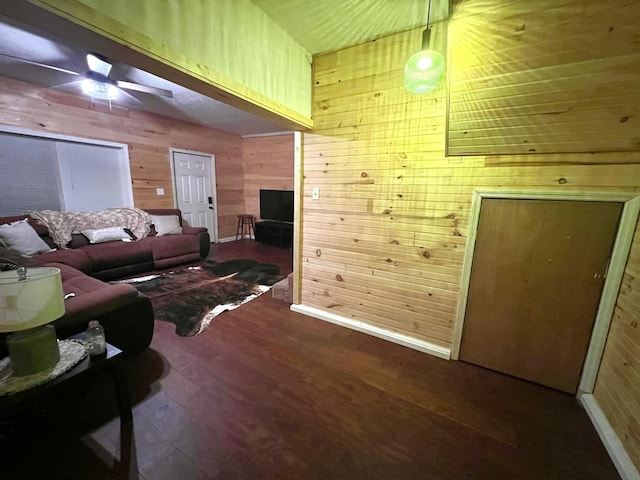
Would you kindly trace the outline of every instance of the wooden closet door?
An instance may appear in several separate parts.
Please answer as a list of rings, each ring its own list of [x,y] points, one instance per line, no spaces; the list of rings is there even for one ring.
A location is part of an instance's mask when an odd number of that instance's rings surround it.
[[[570,393],[576,393],[604,282],[604,277],[615,239],[623,205],[617,202],[550,201],[543,200],[483,199],[481,208],[459,359]]]

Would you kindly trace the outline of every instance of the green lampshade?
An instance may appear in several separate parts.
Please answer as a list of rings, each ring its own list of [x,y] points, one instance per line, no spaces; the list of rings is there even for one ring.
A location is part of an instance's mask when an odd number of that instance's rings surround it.
[[[27,269],[23,268],[14,271],[0,272],[0,332],[15,332],[6,339],[14,377],[31,375],[54,368],[60,358],[56,336],[55,328],[48,324],[65,314],[64,296],[60,270],[52,267],[36,267]]]
[[[416,53],[410,57],[406,64],[404,74],[404,83],[406,88],[412,93],[421,94],[428,92],[438,87],[444,76],[444,58],[439,52],[432,50],[423,50]]]

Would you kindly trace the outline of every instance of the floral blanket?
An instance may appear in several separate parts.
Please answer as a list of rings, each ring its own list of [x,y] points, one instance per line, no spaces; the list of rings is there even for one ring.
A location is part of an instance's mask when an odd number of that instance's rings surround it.
[[[136,208],[112,208],[98,211],[82,211],[78,212],[46,210],[30,211],[28,215],[42,225],[48,228],[51,237],[58,247],[64,249],[71,240],[71,233],[80,233],[84,230],[111,227],[120,227],[128,229],[138,238],[147,237],[150,231],[151,217],[147,212]]]

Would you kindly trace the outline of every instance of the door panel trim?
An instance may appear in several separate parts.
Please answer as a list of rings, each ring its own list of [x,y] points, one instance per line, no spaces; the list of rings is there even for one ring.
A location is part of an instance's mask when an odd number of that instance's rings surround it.
[[[475,247],[481,204],[484,198],[503,199],[562,200],[585,201],[620,202],[624,204],[619,226],[614,245],[608,273],[604,285],[585,361],[578,388],[578,394],[593,393],[597,374],[602,357],[631,244],[635,231],[640,209],[640,195],[634,192],[624,193],[596,192],[565,192],[549,191],[475,190],[473,195],[470,213],[468,236],[463,263],[458,304],[451,349],[451,359],[458,360],[459,356],[471,276],[471,270]]]
[[[176,148],[171,147],[169,150],[169,163],[171,171],[172,187],[174,192],[173,197],[174,208],[178,208],[178,204],[176,183],[177,181],[174,166],[174,153],[178,153],[210,157],[209,158],[210,169],[209,174],[211,185],[211,195],[215,201],[215,208],[214,213],[212,216],[212,232],[210,232],[211,242],[214,243],[219,243],[218,218],[217,187],[216,178],[216,170],[215,155],[210,153]]]

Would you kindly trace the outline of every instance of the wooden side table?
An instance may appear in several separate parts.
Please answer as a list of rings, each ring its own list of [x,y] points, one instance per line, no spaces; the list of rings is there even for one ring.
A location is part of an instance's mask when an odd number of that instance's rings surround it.
[[[114,388],[121,424],[129,423],[133,420],[127,382],[124,372],[121,367],[121,362],[124,357],[123,352],[115,346],[107,343],[107,350],[105,354],[95,357],[88,356],[67,372],[52,380],[24,391],[10,395],[0,397],[0,411],[3,415],[10,411],[29,407],[41,400],[47,395],[65,386],[74,383],[82,378],[92,377],[105,370],[110,371],[114,384]],[[82,334],[76,337],[82,339]]]
[[[254,219],[253,215],[245,214],[238,214],[238,221],[236,235],[236,241],[239,237],[243,238],[246,232],[250,237],[252,234],[255,239],[255,230]]]

